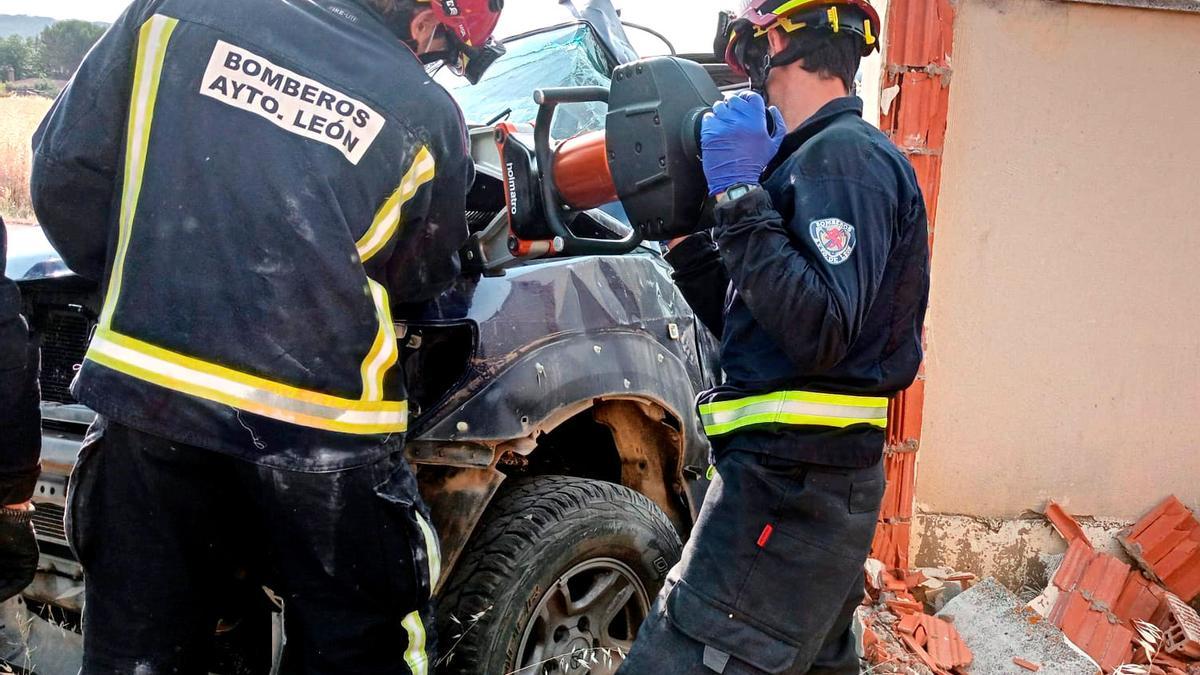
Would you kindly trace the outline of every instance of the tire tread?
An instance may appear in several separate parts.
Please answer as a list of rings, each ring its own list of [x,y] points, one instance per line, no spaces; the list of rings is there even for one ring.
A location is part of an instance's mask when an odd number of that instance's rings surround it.
[[[638,518],[662,541],[674,542],[680,548],[678,535],[662,510],[645,496],[621,485],[599,481],[565,476],[538,476],[518,479],[504,485],[476,530],[439,599],[439,606],[455,611],[440,610],[439,622],[440,647],[454,650],[438,671],[444,674],[479,675],[478,665],[488,662],[492,646],[487,640],[503,617],[488,611],[491,600],[511,591],[513,570],[518,569],[520,557],[555,529],[574,522],[585,522],[599,517]],[[461,623],[449,619],[452,613]],[[483,612],[473,623],[471,618]]]

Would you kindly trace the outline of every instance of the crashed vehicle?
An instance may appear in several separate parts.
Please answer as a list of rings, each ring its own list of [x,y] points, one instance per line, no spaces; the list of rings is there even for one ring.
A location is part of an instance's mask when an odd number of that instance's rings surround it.
[[[509,231],[509,204],[496,128],[525,129],[537,116],[534,88],[605,84],[632,50],[614,14],[595,20],[575,20],[508,39],[508,52],[475,88],[445,80],[465,111],[479,175],[466,203],[473,238],[462,254],[464,273],[455,288],[424,310],[420,318],[397,325],[413,416],[407,449],[439,533],[444,564],[439,584],[440,673],[612,673],[628,648],[666,574],[677,560],[707,488],[708,445],[693,409],[695,394],[720,378],[715,339],[701,326],[674,285],[656,244],[642,244],[621,255],[559,255],[518,246]],[[96,324],[102,298],[95,286],[71,274],[35,228],[18,228],[8,268],[24,292],[27,313],[42,345],[43,476],[34,497],[42,557],[37,579],[24,595],[24,615],[8,621],[6,658],[37,673],[73,672],[77,667],[83,578],[65,539],[62,519],[71,468],[93,413],[72,399],[69,388]],[[261,585],[234,579],[217,636],[212,672],[270,673],[281,649],[281,616]],[[619,203],[576,214],[569,227],[592,240],[625,240],[630,230]],[[559,109],[551,134],[561,140],[605,126],[603,103]]]

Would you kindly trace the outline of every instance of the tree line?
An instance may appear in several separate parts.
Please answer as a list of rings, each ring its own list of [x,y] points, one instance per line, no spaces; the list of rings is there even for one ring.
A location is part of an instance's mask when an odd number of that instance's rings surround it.
[[[30,38],[14,35],[0,39],[0,81],[7,79],[17,80],[35,78],[67,79],[72,75],[87,53],[106,30],[103,26],[89,22],[76,20],[63,20],[49,25],[36,37]]]

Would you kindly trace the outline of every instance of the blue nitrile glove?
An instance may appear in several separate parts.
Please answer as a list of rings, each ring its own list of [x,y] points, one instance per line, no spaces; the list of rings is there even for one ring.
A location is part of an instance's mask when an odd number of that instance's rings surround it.
[[[702,123],[701,140],[703,168],[708,182],[710,196],[720,193],[735,185],[758,183],[766,166],[778,151],[787,132],[786,125],[778,108],[771,106],[770,112],[775,122],[775,134],[768,133],[766,103],[759,93],[744,91],[726,101],[716,103],[712,112],[705,115]]]

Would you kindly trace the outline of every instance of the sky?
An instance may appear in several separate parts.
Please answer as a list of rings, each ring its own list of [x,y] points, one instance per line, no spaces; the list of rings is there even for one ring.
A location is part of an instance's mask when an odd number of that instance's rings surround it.
[[[681,52],[707,51],[711,48],[716,22],[716,13],[722,8],[735,3],[731,0],[614,0],[614,4],[623,11],[623,18],[632,22],[647,25],[667,34]],[[0,14],[25,14],[52,17],[58,19],[81,19],[95,21],[112,22],[128,4],[128,0],[0,0]],[[503,22],[497,33],[501,36],[510,35],[545,23],[548,16],[556,16],[556,0],[508,0]]]

